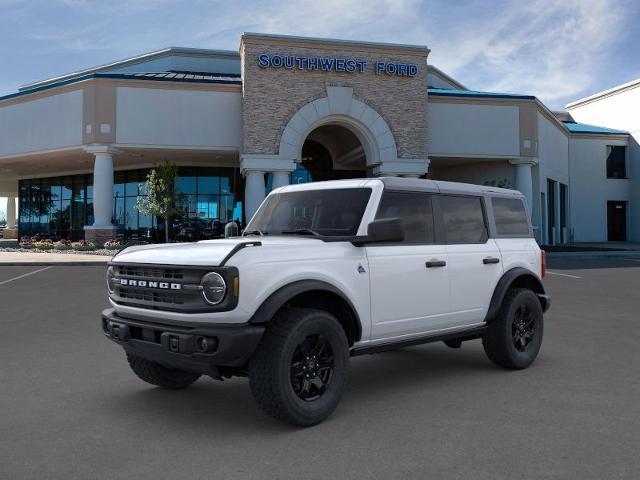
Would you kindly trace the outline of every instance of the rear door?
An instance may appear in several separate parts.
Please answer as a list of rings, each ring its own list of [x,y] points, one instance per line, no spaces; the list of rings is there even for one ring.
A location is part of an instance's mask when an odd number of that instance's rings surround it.
[[[439,194],[439,208],[446,244],[450,280],[452,321],[450,326],[459,326],[470,325],[482,322],[488,309],[493,292],[503,272],[501,255],[495,240],[489,237],[483,196]]]
[[[366,248],[370,272],[371,298],[372,340],[412,335],[439,329],[447,325],[449,310],[449,277],[445,244],[435,244],[435,232],[432,201],[433,195],[426,193],[384,191],[376,218],[398,218],[402,220],[405,232],[405,240],[399,243],[379,244],[370,244]]]

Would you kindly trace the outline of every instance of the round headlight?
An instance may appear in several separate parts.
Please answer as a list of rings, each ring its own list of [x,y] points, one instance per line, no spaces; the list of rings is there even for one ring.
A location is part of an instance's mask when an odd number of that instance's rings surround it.
[[[115,271],[113,267],[114,266],[109,266],[107,270],[106,276],[107,288],[109,293],[112,294],[114,293],[113,283],[115,276]]]
[[[227,288],[224,278],[220,274],[213,272],[205,274],[202,279],[201,284],[203,288],[202,293],[206,302],[212,305],[217,305],[224,299]]]

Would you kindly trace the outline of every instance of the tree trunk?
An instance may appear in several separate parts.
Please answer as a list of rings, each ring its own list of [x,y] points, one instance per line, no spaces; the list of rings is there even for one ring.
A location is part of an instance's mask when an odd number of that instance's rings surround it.
[[[165,217],[165,243],[169,243],[169,217]]]

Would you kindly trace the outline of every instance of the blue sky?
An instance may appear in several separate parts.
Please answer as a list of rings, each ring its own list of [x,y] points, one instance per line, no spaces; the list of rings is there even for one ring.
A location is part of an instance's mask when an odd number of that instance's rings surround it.
[[[0,0],[0,95],[14,92],[19,85],[169,46],[180,46],[237,50],[241,32],[248,31],[428,45],[431,50],[429,61],[472,89],[535,94],[551,109],[558,109],[570,101],[640,77],[640,2],[632,0],[351,0],[237,0],[190,0]],[[0,201],[0,211],[4,210],[4,201]]]
[[[183,46],[237,50],[242,31],[249,31],[421,44],[431,47],[430,62],[452,75],[469,88],[475,89],[535,94],[552,109],[560,108],[567,102],[609,87],[640,77],[640,2],[629,0],[520,0],[507,1],[451,0],[446,1],[388,0],[240,1],[193,0],[189,1],[159,0],[0,0],[0,94],[12,93],[19,85],[169,46]]]

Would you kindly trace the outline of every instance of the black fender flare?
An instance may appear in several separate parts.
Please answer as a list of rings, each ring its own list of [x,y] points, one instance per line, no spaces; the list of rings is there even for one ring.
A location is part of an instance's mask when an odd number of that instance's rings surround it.
[[[489,323],[496,317],[505,296],[510,287],[515,283],[531,289],[537,296],[544,312],[550,307],[550,297],[546,293],[543,285],[539,277],[529,270],[520,267],[516,267],[505,272],[498,282],[494,290],[491,300],[490,305],[485,318],[485,322]]]
[[[350,309],[355,321],[355,327],[356,331],[354,332],[355,340],[360,340],[362,333],[362,324],[358,312],[350,300],[340,289],[329,283],[319,280],[300,280],[288,284],[280,288],[271,294],[258,308],[252,316],[248,323],[257,324],[264,324],[270,321],[277,312],[288,302],[295,297],[305,292],[318,291],[322,291],[334,294],[341,298]]]

